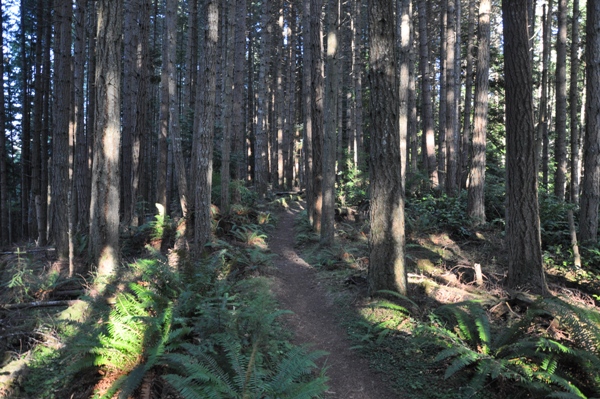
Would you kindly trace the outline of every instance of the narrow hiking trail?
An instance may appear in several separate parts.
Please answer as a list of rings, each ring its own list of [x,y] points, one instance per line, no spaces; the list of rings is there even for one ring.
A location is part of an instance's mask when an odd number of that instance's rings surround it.
[[[312,344],[311,348],[315,350],[323,350],[329,353],[323,362],[327,367],[329,389],[326,393],[325,398],[354,399],[397,399],[398,397],[387,389],[383,376],[370,370],[367,360],[352,351],[345,332],[336,322],[337,310],[332,299],[328,297],[324,287],[320,286],[316,278],[316,271],[300,257],[294,248],[294,218],[298,212],[289,209],[279,214],[280,219],[275,230],[269,240],[270,249],[277,255],[274,261],[276,269],[274,289],[282,309],[292,310],[293,314],[285,316],[285,321],[295,334],[294,344]]]

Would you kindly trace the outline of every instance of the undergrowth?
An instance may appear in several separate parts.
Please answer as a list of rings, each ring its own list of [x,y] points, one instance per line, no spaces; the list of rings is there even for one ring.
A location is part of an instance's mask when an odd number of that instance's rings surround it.
[[[196,260],[191,269],[180,272],[170,267],[166,256],[157,248],[147,247],[146,256],[122,266],[108,292],[112,293],[107,301],[83,297],[90,309],[79,319],[61,318],[60,313],[43,320],[41,325],[51,328],[60,345],[38,345],[32,350],[28,376],[19,387],[14,387],[15,397],[45,399],[70,397],[107,399],[111,398],[148,397],[153,392],[167,393],[174,398],[319,398],[325,390],[327,378],[314,362],[325,353],[290,344],[291,335],[280,325],[279,317],[287,312],[279,310],[270,290],[270,281],[259,276],[270,267],[270,254],[264,240],[275,219],[269,212],[252,210],[245,206],[234,206],[228,220],[232,224],[220,240],[215,240],[201,259]],[[171,229],[172,220],[157,220],[149,227],[158,235],[151,235],[151,239],[164,235],[164,229]]]

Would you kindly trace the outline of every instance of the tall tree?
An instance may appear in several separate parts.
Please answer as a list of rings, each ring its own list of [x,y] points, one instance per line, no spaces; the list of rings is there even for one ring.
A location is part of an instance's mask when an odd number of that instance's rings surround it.
[[[535,129],[533,119],[533,98],[532,67],[529,52],[528,13],[527,4],[520,0],[502,0],[504,43],[504,71],[506,79],[506,152],[507,188],[506,237],[509,254],[508,277],[508,285],[512,288],[527,288],[536,293],[544,294],[548,292],[543,269],[542,259],[537,178],[537,164],[535,136]]]
[[[372,125],[371,134],[370,157],[371,191],[370,211],[371,231],[369,240],[370,254],[368,278],[369,290],[372,295],[381,290],[392,290],[406,295],[407,285],[404,252],[405,225],[404,220],[404,194],[400,166],[402,161],[400,151],[398,124],[398,94],[395,61],[395,22],[392,2],[385,0],[370,0],[369,7],[370,64],[369,78],[371,91],[370,119]]]
[[[440,7],[440,46],[439,69],[436,75],[439,75],[438,134],[438,175],[440,188],[444,191],[447,178],[447,126],[447,111],[449,106],[447,103],[447,42],[448,0],[441,0]],[[433,3],[428,2],[429,6]]]
[[[550,57],[551,17],[549,17],[552,7],[552,0],[549,0],[547,5],[543,4],[542,27],[542,43],[543,47],[542,54],[542,65],[541,88],[539,111],[539,116],[537,138],[538,153],[541,149],[541,155],[542,183],[543,187],[548,188],[548,183],[549,173],[548,169],[549,157],[549,150],[548,129],[549,125],[548,106],[548,81]]]
[[[456,103],[458,94],[456,88],[456,74],[459,72],[455,70],[456,62],[456,57],[459,57],[456,51],[457,29],[457,4],[456,0],[446,0],[448,5],[447,7],[446,42],[446,119],[445,126],[446,158],[447,162],[446,169],[446,181],[445,185],[446,193],[450,195],[456,195],[457,191],[457,184],[458,158],[458,140]]]
[[[470,146],[472,125],[471,124],[471,119],[473,88],[473,71],[474,61],[475,25],[476,14],[475,9],[475,0],[469,0],[468,9],[467,53],[466,58],[464,112],[459,159],[458,182],[458,188],[461,189],[465,188],[466,176],[465,176],[469,163],[469,150]]]
[[[255,136],[255,168],[256,185],[258,194],[262,199],[266,195],[268,186],[268,178],[269,164],[268,157],[269,153],[268,148],[267,113],[268,103],[268,89],[267,85],[268,75],[268,67],[270,63],[269,57],[271,42],[271,26],[269,1],[264,1],[261,6],[261,29],[260,52],[260,62],[257,93],[257,118]]]
[[[313,208],[313,227],[316,232],[320,233],[321,227],[322,207],[323,195],[322,191],[323,177],[323,168],[322,164],[323,158],[324,102],[323,61],[322,26],[321,18],[323,5],[323,0],[311,0],[310,29],[311,70],[311,77],[312,79],[310,92],[312,96],[312,144],[313,166],[312,182],[314,189]]]
[[[573,0],[573,13],[571,25],[571,36],[570,59],[571,66],[570,75],[569,98],[570,130],[570,147],[571,151],[570,164],[570,173],[571,177],[570,188],[570,201],[574,204],[579,204],[579,195],[581,176],[580,137],[579,110],[579,88],[578,84],[579,74],[579,39],[580,19],[579,0]]]
[[[434,188],[439,186],[437,160],[435,150],[435,139],[432,98],[431,89],[431,77],[429,63],[429,51],[428,28],[427,23],[428,19],[427,10],[427,0],[418,0],[418,7],[419,31],[419,65],[421,76],[421,116],[424,146],[423,157],[424,163],[429,176],[430,185]]]
[[[402,162],[401,166],[402,184],[404,185],[408,163],[408,152],[407,148],[409,121],[409,87],[410,53],[412,45],[411,40],[411,29],[410,0],[402,0],[397,2],[397,32],[399,32],[399,55],[398,53],[399,91],[399,123],[400,147]]]
[[[327,19],[325,74],[325,97],[324,102],[325,122],[323,139],[323,175],[322,194],[323,198],[321,232],[321,245],[328,246],[333,245],[334,235],[335,195],[336,155],[336,132],[338,124],[338,89],[340,46],[340,34],[338,18],[338,0],[328,0]]]
[[[94,155],[92,171],[92,184],[90,234],[90,254],[98,269],[98,276],[108,277],[116,270],[119,260],[119,206],[120,202],[119,181],[119,163],[121,131],[121,79],[123,8],[122,0],[97,0],[97,60],[95,74],[96,101],[94,135]]]
[[[74,196],[72,206],[72,216],[78,232],[85,233],[89,222],[90,200],[90,188],[89,184],[90,174],[89,166],[88,141],[89,131],[86,131],[84,122],[85,114],[85,79],[87,54],[86,50],[87,38],[85,26],[88,10],[88,0],[77,0],[74,17],[75,28],[73,65],[73,99],[75,108],[73,118],[75,139],[73,189]]]
[[[221,151],[222,155],[221,168],[221,204],[222,212],[226,214],[229,213],[230,201],[230,167],[232,142],[233,130],[232,132],[233,102],[233,88],[235,61],[235,42],[236,20],[235,22],[237,2],[236,0],[231,0],[226,3],[226,7],[224,11],[226,18],[225,23],[226,29],[224,33],[227,43],[225,50],[226,54],[224,84],[224,109],[222,118],[223,136]]]
[[[187,219],[189,210],[188,181],[182,147],[182,139],[179,121],[180,117],[179,112],[179,94],[177,90],[176,62],[177,52],[177,20],[178,0],[166,0],[165,5],[166,14],[165,27],[166,54],[167,58],[163,60],[167,71],[168,99],[168,119],[169,137],[171,138],[177,185],[179,196],[179,202],[183,217]]]
[[[247,167],[245,160],[245,153],[246,145],[245,141],[244,112],[244,82],[245,74],[244,67],[245,63],[246,45],[247,5],[245,0],[237,0],[235,23],[235,38],[234,75],[233,92],[232,127],[234,136],[232,137],[233,145],[234,175],[236,179],[246,179]]]
[[[472,158],[468,191],[467,213],[475,226],[485,223],[485,198],[484,193],[486,160],[488,111],[489,85],[490,14],[491,6],[491,0],[481,0],[479,5],[478,48],[475,89],[475,104],[472,152]]]
[[[126,0],[124,12],[124,31],[123,94],[122,171],[122,203],[123,223],[128,225],[137,223],[136,209],[139,184],[140,164],[141,136],[145,133],[146,115],[146,83],[147,75],[146,68],[148,53],[149,5],[147,0]]]
[[[304,50],[302,54],[303,72],[302,88],[303,104],[303,142],[305,182],[306,192],[307,212],[310,223],[314,225],[314,203],[315,191],[314,182],[312,178],[314,166],[313,157],[313,133],[312,114],[313,110],[312,79],[312,53],[310,46],[312,33],[311,20],[312,0],[303,0],[302,28],[303,32],[303,46]]]
[[[587,5],[586,36],[586,96],[584,158],[584,174],[582,184],[580,224],[580,238],[582,242],[597,242],[598,226],[598,210],[600,202],[600,2],[588,0]]]
[[[560,201],[564,201],[565,197],[567,170],[567,150],[566,143],[567,121],[567,64],[567,0],[558,0],[558,29],[556,47],[556,121],[555,129],[556,131],[555,150],[556,170],[554,182],[554,193]]]
[[[215,111],[216,87],[216,64],[219,23],[219,14],[218,3],[213,0],[203,0],[207,19],[203,39],[204,48],[202,65],[204,69],[202,75],[203,81],[199,83],[205,88],[202,101],[197,101],[198,107],[196,114],[199,119],[194,133],[193,154],[192,165],[196,170],[194,183],[195,187],[194,217],[194,243],[198,252],[211,240],[211,195],[212,183]]]
[[[22,95],[20,100],[22,105],[21,124],[21,157],[20,190],[21,224],[21,236],[25,239],[30,238],[29,225],[29,221],[31,218],[29,206],[29,198],[31,186],[31,110],[30,87],[30,70],[28,36],[30,32],[29,14],[26,8],[26,2],[21,0],[20,5],[19,49],[21,61],[21,71],[20,75],[21,83],[21,91]]]
[[[45,223],[42,223],[42,214],[41,216],[42,200],[41,194],[42,186],[42,157],[41,150],[44,119],[43,118],[44,98],[49,94],[44,92],[44,80],[48,78],[43,70],[43,64],[44,46],[50,45],[45,40],[44,32],[46,26],[49,22],[47,19],[48,7],[46,7],[43,1],[37,1],[36,16],[37,21],[36,30],[35,58],[34,93],[33,124],[32,147],[32,164],[31,187],[31,194],[30,207],[35,208],[36,222],[36,227],[31,231],[37,231],[36,243],[41,246],[45,245],[46,232]]]
[[[4,92],[4,61],[0,65],[0,239],[2,244],[8,243],[9,239],[9,222],[10,224],[9,211],[8,180],[7,165],[6,142],[6,135],[5,124],[6,116]],[[2,11],[2,1],[0,0],[0,58],[4,60],[4,39],[3,35],[4,29],[4,15]]]
[[[361,168],[363,163],[362,159],[363,143],[363,95],[362,82],[363,66],[362,45],[364,36],[362,33],[363,20],[368,18],[363,18],[361,1],[353,1],[353,7],[352,20],[354,32],[353,33],[353,44],[352,48],[353,66],[354,92],[355,99],[354,104],[354,127],[355,131],[354,140],[354,164],[356,168]]]
[[[73,13],[71,1],[65,1],[59,3],[55,10],[54,87],[53,133],[52,148],[52,179],[51,183],[52,197],[52,217],[51,230],[59,259],[68,260],[69,250],[68,230],[69,222],[68,214],[70,206],[64,204],[70,204],[72,156],[71,148],[73,143],[70,124],[72,113],[72,68],[71,46],[72,42],[71,34]]]

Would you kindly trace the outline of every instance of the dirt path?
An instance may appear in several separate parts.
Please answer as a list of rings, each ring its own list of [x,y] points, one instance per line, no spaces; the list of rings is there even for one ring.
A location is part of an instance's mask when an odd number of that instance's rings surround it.
[[[328,368],[327,374],[330,379],[328,383],[329,389],[326,394],[326,398],[353,399],[392,399],[398,397],[386,389],[382,376],[371,371],[366,360],[360,357],[350,349],[350,344],[346,337],[346,332],[335,323],[337,309],[316,280],[315,270],[300,257],[294,249],[294,238],[293,225],[296,212],[288,210],[281,213],[277,227],[269,241],[269,245],[273,252],[278,255],[275,259],[276,273],[275,291],[283,309],[289,309],[294,313],[285,319],[296,335],[295,344],[313,343],[312,348],[326,351],[330,353],[324,361]]]

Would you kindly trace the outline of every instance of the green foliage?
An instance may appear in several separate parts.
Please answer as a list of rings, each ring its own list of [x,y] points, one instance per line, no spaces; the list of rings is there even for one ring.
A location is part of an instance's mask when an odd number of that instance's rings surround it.
[[[374,345],[382,345],[392,332],[397,331],[398,327],[415,311],[419,309],[418,305],[407,297],[396,292],[387,290],[380,290],[375,294],[380,298],[368,306],[374,311],[379,310],[385,312],[386,316],[380,321],[376,321],[368,319],[359,321],[355,327],[350,331],[350,335],[360,344],[354,346],[355,349],[372,347]],[[405,302],[412,306],[412,311],[406,307],[399,304],[398,301]]]
[[[598,328],[598,314],[575,307],[557,299],[545,299],[530,307],[520,319],[506,328],[494,327],[484,309],[476,302],[464,302],[440,307],[431,317],[425,336],[434,338],[444,348],[434,360],[447,363],[445,377],[449,378],[460,372],[468,372],[472,377],[469,387],[471,395],[476,395],[489,381],[501,383],[510,381],[531,391],[555,397],[568,397],[585,398],[590,393],[598,395],[600,386],[600,360],[597,356]],[[548,335],[538,324],[548,318],[561,325],[572,339],[566,342]]]
[[[163,239],[169,231],[173,230],[174,227],[171,219],[168,214],[166,214],[163,207],[158,205],[159,211],[154,218],[155,220],[148,223],[151,230],[151,239]]]
[[[295,220],[294,230],[295,234],[295,245],[304,245],[315,242],[319,242],[319,236],[315,232],[308,218],[307,211],[302,211]]]
[[[351,159],[346,160],[347,165],[340,177],[336,190],[336,199],[339,206],[355,206],[367,200],[368,200],[368,185],[367,176],[360,170],[356,167]]]
[[[220,337],[219,343],[224,355],[220,358],[207,355],[198,345],[185,345],[186,352],[167,355],[165,359],[177,373],[165,375],[165,380],[175,387],[185,399],[213,398],[234,399],[256,398],[307,399],[320,397],[326,388],[326,377],[321,373],[316,379],[310,375],[317,367],[314,361],[325,354],[321,352],[308,352],[302,347],[293,347],[274,365],[264,365],[257,340],[247,355],[238,342],[233,342],[225,337]]]
[[[451,197],[444,194],[438,197],[430,193],[418,198],[412,198],[406,202],[406,220],[407,228],[422,232],[427,232],[443,230],[447,231],[460,237],[470,237],[472,233],[468,228],[466,210],[466,192],[463,191],[459,196]]]
[[[3,289],[2,300],[5,302],[15,302],[17,303],[39,299],[65,281],[57,270],[47,270],[44,263],[27,252],[17,248],[15,255],[10,257],[6,262],[6,266],[2,274],[2,281],[0,285]]]
[[[566,247],[570,246],[570,233],[567,214],[569,210],[573,210],[574,205],[559,200],[552,194],[541,192],[539,197],[540,223],[543,246],[553,246],[562,245]]]
[[[172,332],[173,320],[173,303],[166,297],[156,293],[151,289],[133,283],[129,285],[132,292],[125,292],[117,295],[114,306],[106,323],[105,329],[97,335],[98,344],[89,350],[89,356],[79,363],[78,367],[88,364],[103,368],[109,372],[117,373],[121,375],[105,393],[98,393],[96,397],[105,398],[111,398],[119,390],[119,398],[127,398],[139,386],[147,372],[158,364],[162,356],[172,343],[177,341],[180,337],[190,331],[186,327]]]

